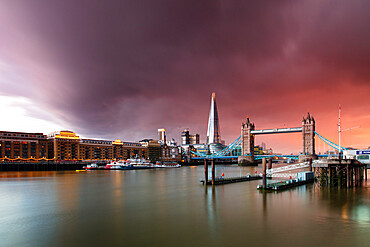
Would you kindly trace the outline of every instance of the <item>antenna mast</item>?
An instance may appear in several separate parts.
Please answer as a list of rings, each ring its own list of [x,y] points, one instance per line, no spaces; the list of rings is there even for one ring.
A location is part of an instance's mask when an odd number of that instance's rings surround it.
[[[339,139],[339,155],[338,155],[340,158],[341,150],[341,106],[339,103],[339,121],[338,125]]]

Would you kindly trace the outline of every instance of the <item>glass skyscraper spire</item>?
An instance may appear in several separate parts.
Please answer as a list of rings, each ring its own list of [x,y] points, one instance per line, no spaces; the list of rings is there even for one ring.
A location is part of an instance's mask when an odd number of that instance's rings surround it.
[[[211,102],[211,106],[209,116],[207,134],[207,144],[217,143],[221,143],[220,129],[219,125],[219,121],[217,107],[215,95],[214,91],[212,94]]]

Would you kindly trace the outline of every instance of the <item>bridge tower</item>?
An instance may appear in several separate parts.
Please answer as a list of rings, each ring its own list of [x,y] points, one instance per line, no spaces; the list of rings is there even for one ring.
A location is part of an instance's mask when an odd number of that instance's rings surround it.
[[[307,113],[307,118],[303,117],[302,122],[302,126],[303,146],[303,152],[300,158],[301,162],[302,161],[306,160],[310,158],[315,158],[315,132],[314,134],[315,128],[315,122],[314,117]]]
[[[254,136],[251,132],[255,129],[255,125],[250,120],[248,116],[245,123],[242,122],[241,131],[241,136],[242,140],[241,147],[241,156],[238,157],[238,164],[243,165],[253,164],[254,162]]]

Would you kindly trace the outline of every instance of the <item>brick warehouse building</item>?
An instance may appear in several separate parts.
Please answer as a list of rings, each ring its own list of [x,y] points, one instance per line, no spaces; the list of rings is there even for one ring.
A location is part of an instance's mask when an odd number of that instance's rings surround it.
[[[143,146],[139,143],[131,142],[123,142],[119,140],[113,141],[90,139],[83,139],[78,136],[72,131],[64,131],[54,132],[48,135],[40,133],[10,132],[4,131],[0,131],[0,161],[18,160],[21,161],[43,160],[66,161],[74,161],[99,160],[128,159],[136,156],[147,159],[148,157],[148,148]]]

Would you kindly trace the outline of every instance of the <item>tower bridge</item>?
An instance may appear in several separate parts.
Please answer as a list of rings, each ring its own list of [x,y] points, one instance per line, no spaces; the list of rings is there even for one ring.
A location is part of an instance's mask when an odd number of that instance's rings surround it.
[[[302,127],[282,128],[255,130],[255,124],[250,121],[249,117],[247,117],[246,121],[242,123],[241,130],[241,156],[238,157],[238,164],[249,164],[255,162],[254,148],[255,138],[256,135],[273,134],[292,133],[302,132],[303,146],[303,151],[300,160],[306,160],[310,158],[314,158],[315,154],[315,121],[313,117],[308,113],[306,117],[303,117],[302,122]]]
[[[262,158],[279,157],[284,157],[294,159],[298,159],[301,161],[305,161],[311,158],[316,158],[315,147],[315,135],[316,135],[325,142],[325,141],[334,148],[338,148],[336,144],[332,143],[315,132],[315,119],[308,112],[306,116],[302,118],[301,127],[261,129],[259,130],[255,128],[255,124],[247,117],[245,122],[242,122],[241,131],[241,135],[232,143],[220,151],[209,154],[203,154],[192,151],[193,157],[191,158],[195,160],[204,159],[238,159],[238,163],[242,165],[246,165],[254,163]],[[302,133],[302,144],[303,146],[301,155],[255,155],[254,152],[255,137],[259,135],[277,134],[298,133]],[[239,146],[241,150],[241,155],[237,156],[232,152]]]
[[[211,100],[211,104],[208,123],[207,136],[207,144],[208,153],[203,152],[199,152],[196,150],[189,150],[191,159],[197,160],[202,159],[238,159],[238,164],[250,164],[262,158],[283,157],[294,159],[298,159],[302,162],[314,158],[326,156],[320,154],[316,155],[315,146],[315,137],[317,137],[330,147],[337,150],[346,150],[346,148],[340,146],[322,136],[315,131],[315,120],[313,116],[308,113],[303,118],[301,122],[301,126],[280,128],[262,129],[256,129],[255,124],[247,117],[241,126],[241,135],[236,138],[232,143],[225,147],[222,143],[220,131],[219,119],[217,109],[215,93],[212,93]],[[281,134],[298,133],[302,133],[302,150],[300,155],[255,155],[254,152],[255,137],[259,135],[276,134]],[[236,154],[235,150],[241,149],[241,154]]]

